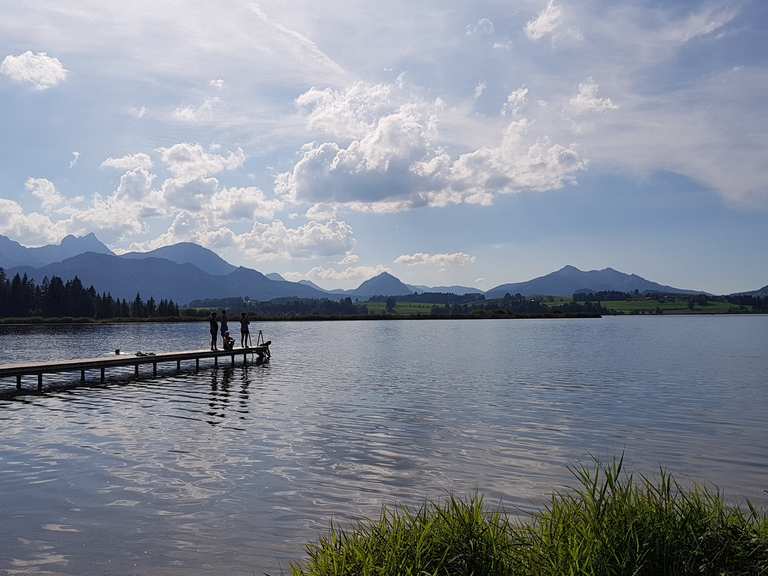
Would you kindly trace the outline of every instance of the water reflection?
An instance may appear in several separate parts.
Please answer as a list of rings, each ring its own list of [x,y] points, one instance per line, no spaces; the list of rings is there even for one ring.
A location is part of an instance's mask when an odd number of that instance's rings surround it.
[[[626,450],[628,465],[638,472],[653,473],[661,463],[683,477],[717,482],[733,500],[745,496],[767,504],[768,450],[764,436],[768,410],[766,339],[768,318],[663,318],[574,321],[487,322],[289,323],[264,326],[275,345],[275,360],[261,366],[201,365],[200,371],[162,372],[156,378],[126,379],[108,384],[0,400],[0,511],[0,573],[37,574],[148,573],[169,575],[280,572],[333,518],[341,523],[378,512],[382,502],[420,503],[425,497],[479,490],[511,509],[530,510],[543,503],[551,490],[570,483],[567,466],[594,456],[609,457]],[[77,356],[82,348],[137,349],[160,329],[165,349],[181,349],[206,336],[197,325],[139,326],[61,330],[28,330],[23,340],[36,355]],[[0,328],[0,349],[9,350],[16,333]],[[47,339],[58,344],[53,350],[35,345]],[[459,329],[463,350],[454,354]]]

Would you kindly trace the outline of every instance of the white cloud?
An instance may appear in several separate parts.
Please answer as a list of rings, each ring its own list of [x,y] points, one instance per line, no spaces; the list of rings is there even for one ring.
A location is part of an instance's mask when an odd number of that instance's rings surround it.
[[[243,250],[254,259],[261,259],[279,257],[298,258],[327,257],[345,254],[353,248],[354,240],[352,229],[346,222],[334,220],[323,222],[312,221],[298,228],[288,228],[280,219],[267,224],[256,222],[250,231],[239,236],[238,241]]]
[[[467,25],[465,29],[466,35],[492,36],[495,32],[495,27],[493,22],[489,19],[484,17],[479,19],[476,24]]]
[[[477,100],[482,97],[485,92],[487,88],[487,83],[480,81],[475,87],[473,91],[473,100]]]
[[[220,78],[216,79],[213,79],[209,81],[209,86],[216,89],[220,90],[224,88],[225,84],[224,80]]]
[[[508,115],[515,116],[519,114],[521,110],[528,102],[528,88],[524,87],[520,87],[512,92],[508,95],[501,112],[504,116]]]
[[[230,187],[218,191],[212,196],[210,206],[212,211],[216,217],[224,221],[251,220],[258,218],[272,218],[276,212],[282,209],[284,203],[279,200],[267,198],[262,190],[256,187]]]
[[[68,72],[57,58],[48,56],[45,52],[34,53],[29,50],[17,56],[11,55],[6,56],[0,65],[0,73],[15,82],[23,84],[28,84],[40,91],[54,87],[65,80]]]
[[[152,191],[152,185],[154,178],[154,174],[143,168],[135,168],[122,174],[117,188],[115,191],[115,197],[121,199],[136,201],[144,200]]]
[[[178,177],[189,180],[196,178],[210,176],[226,170],[231,170],[241,167],[245,160],[245,154],[241,148],[224,154],[218,154],[210,152],[206,152],[200,144],[184,143],[179,143],[167,148],[158,148],[161,159],[171,173]]]
[[[709,5],[691,13],[681,21],[671,23],[663,30],[663,34],[667,36],[674,41],[681,43],[685,43],[695,38],[706,36],[719,30],[728,24],[740,13],[736,6]]]
[[[205,99],[199,105],[195,106],[191,105],[181,106],[174,109],[173,114],[173,118],[179,121],[192,123],[203,122],[211,122],[214,118],[215,111],[221,103],[221,98],[217,97],[210,97]]]
[[[545,8],[537,16],[526,24],[525,30],[528,37],[532,40],[539,40],[547,36],[552,36],[562,24],[563,15],[561,7],[553,0],[549,0]]]
[[[29,177],[25,183],[25,189],[42,202],[42,207],[45,212],[50,212],[64,204],[65,199],[56,189],[54,183],[47,179],[43,178],[35,178]]]
[[[72,151],[72,158],[69,163],[69,169],[74,168],[74,167],[77,163],[79,160],[80,156],[80,152],[76,151]]]
[[[308,208],[305,214],[305,218],[312,220],[329,220],[337,218],[338,206],[334,204],[324,203],[316,203]]]
[[[146,205],[113,194],[105,197],[99,195],[95,196],[91,205],[85,209],[74,212],[68,222],[68,228],[74,233],[95,232],[101,234],[106,234],[121,240],[145,233],[149,230],[145,219],[153,215],[152,210],[145,211]]]
[[[17,239],[22,239],[25,243],[35,245],[57,241],[67,233],[66,223],[52,221],[48,216],[33,212],[27,214],[17,202],[8,199],[0,198],[0,232]]]
[[[591,112],[600,112],[612,110],[617,110],[619,107],[613,103],[611,99],[607,97],[602,98],[598,96],[599,86],[591,77],[578,85],[578,93],[570,99],[569,104],[571,109],[577,114],[581,114]]]
[[[445,253],[426,253],[418,252],[413,254],[405,254],[397,257],[394,261],[397,264],[401,264],[412,267],[415,266],[432,266],[444,269],[451,267],[460,267],[475,263],[476,258],[463,252]]]
[[[217,191],[219,187],[219,183],[216,178],[199,176],[190,180],[181,178],[170,178],[164,181],[161,188],[163,198],[168,206],[172,208],[181,209],[193,212],[200,212]]]
[[[295,281],[303,279],[309,279],[324,287],[330,285],[335,288],[341,285],[349,286],[358,284],[365,280],[384,272],[390,272],[388,267],[381,265],[373,266],[346,266],[339,268],[324,266],[313,267],[306,273],[289,272],[283,275],[288,279]]]
[[[359,262],[360,258],[358,254],[348,253],[339,261],[339,265],[344,266],[350,266]]]
[[[363,212],[395,212],[422,206],[442,206],[461,203],[491,205],[496,194],[556,189],[573,180],[576,173],[587,166],[574,148],[552,143],[545,137],[532,138],[529,134],[529,122],[522,117],[508,124],[499,143],[462,153],[451,153],[435,143],[440,139],[439,118],[446,110],[444,102],[415,101],[401,105],[393,112],[383,114],[365,135],[346,144],[337,142],[313,143],[304,146],[300,157],[291,171],[279,174],[276,179],[276,193],[288,201],[321,205],[307,214],[317,218],[331,213],[340,207]],[[512,94],[512,103],[518,107],[526,101],[528,91],[524,88]]]
[[[152,161],[149,155],[144,153],[137,153],[115,158],[110,157],[102,162],[101,167],[107,167],[125,171],[141,168],[142,169],[148,171],[152,169]]]
[[[306,114],[307,126],[310,130],[316,130],[328,135],[344,138],[357,138],[363,136],[371,130],[382,115],[397,109],[395,87],[388,84],[374,84],[358,81],[344,90],[311,88],[296,99],[296,103],[300,110]]]

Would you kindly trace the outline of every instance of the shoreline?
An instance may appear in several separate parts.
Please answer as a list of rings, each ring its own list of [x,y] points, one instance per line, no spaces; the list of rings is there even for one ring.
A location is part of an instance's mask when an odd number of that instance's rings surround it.
[[[249,317],[250,322],[323,322],[346,321],[387,321],[410,320],[489,320],[572,319],[600,319],[606,317],[713,316],[764,316],[768,314],[764,312],[695,312],[671,312],[660,314],[575,314],[542,314],[520,315],[508,314],[470,315],[454,315],[450,316],[436,315],[376,315],[320,316],[268,317]],[[208,318],[184,317],[170,317],[168,318],[133,318],[111,319],[77,318],[0,318],[0,327],[27,326],[106,325],[133,324],[161,324],[207,323]]]
[[[302,322],[367,321],[428,320],[476,320],[499,319],[519,320],[530,319],[574,319],[583,318],[600,319],[602,315],[576,314],[560,314],[540,315],[455,315],[451,316],[433,315],[361,315],[339,316],[306,316],[284,317],[249,317],[250,322]],[[177,318],[116,319],[68,318],[56,319],[41,318],[37,320],[33,320],[21,318],[0,318],[0,326],[50,326],[73,325],[97,325],[179,323],[208,323],[208,318],[181,317]],[[231,323],[238,319],[232,317]]]

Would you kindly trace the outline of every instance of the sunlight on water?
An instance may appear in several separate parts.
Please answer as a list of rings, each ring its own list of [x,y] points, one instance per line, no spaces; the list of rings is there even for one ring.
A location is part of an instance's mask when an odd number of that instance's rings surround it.
[[[768,377],[768,317],[650,317],[583,320],[272,323],[261,326],[274,342],[272,363],[261,366],[176,371],[171,364],[154,379],[130,380],[130,370],[114,371],[107,387],[95,385],[96,374],[89,375],[90,385],[0,400],[0,511],[0,571],[10,574],[275,574],[303,555],[303,543],[316,538],[332,519],[345,522],[378,512],[383,503],[420,503],[425,497],[478,490],[520,515],[542,504],[551,490],[570,483],[567,466],[595,457],[608,458],[624,452],[633,471],[652,473],[662,464],[682,478],[717,483],[733,501],[745,496],[768,505]],[[114,352],[163,351],[205,347],[207,326],[183,324],[0,329],[1,362],[100,355]],[[56,375],[46,380],[63,385],[76,376]]]

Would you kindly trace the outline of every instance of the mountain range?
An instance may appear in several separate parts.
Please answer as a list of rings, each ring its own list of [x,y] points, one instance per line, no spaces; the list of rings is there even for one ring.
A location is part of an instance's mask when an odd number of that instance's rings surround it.
[[[66,236],[59,244],[36,247],[26,247],[6,236],[0,235],[0,267],[7,269],[17,266],[43,266],[69,258],[87,252],[91,252],[103,254],[112,254],[111,250],[99,240],[94,234],[91,233],[81,237],[70,235]]]
[[[388,272],[384,272],[361,283],[357,288],[349,290],[327,290],[308,280],[292,282],[277,273],[264,274],[249,268],[234,266],[209,249],[190,242],[183,242],[144,252],[132,252],[116,255],[92,233],[81,237],[67,235],[60,244],[31,248],[0,235],[0,266],[9,276],[19,272],[38,280],[55,275],[67,280],[77,275],[86,286],[93,285],[98,291],[109,292],[115,297],[131,299],[139,292],[145,297],[164,298],[184,304],[196,299],[235,297],[245,297],[256,300],[266,300],[283,297],[368,299],[373,296],[401,296],[416,292],[469,293],[483,294],[481,289],[462,286],[427,286],[406,284]],[[484,293],[488,299],[503,297],[506,293],[530,296],[568,296],[581,291],[656,292],[674,294],[700,294],[704,292],[669,286],[651,281],[634,274],[627,274],[611,268],[584,271],[572,266],[566,266],[554,272],[525,282],[501,284]],[[768,295],[768,286],[743,295]]]
[[[229,263],[211,250],[190,242],[183,242],[166,246],[147,252],[130,252],[122,254],[123,258],[139,259],[154,258],[161,258],[182,264],[191,264],[203,271],[213,275],[224,275],[235,271],[237,267]]]
[[[641,293],[652,292],[675,294],[692,294],[703,293],[699,291],[682,289],[653,282],[634,274],[627,274],[611,268],[606,268],[601,270],[583,271],[573,266],[568,265],[554,272],[525,282],[502,284],[486,292],[488,298],[502,298],[506,293],[527,295],[570,296],[577,292],[584,291],[590,291],[594,292],[605,291],[632,292],[637,291]]]

